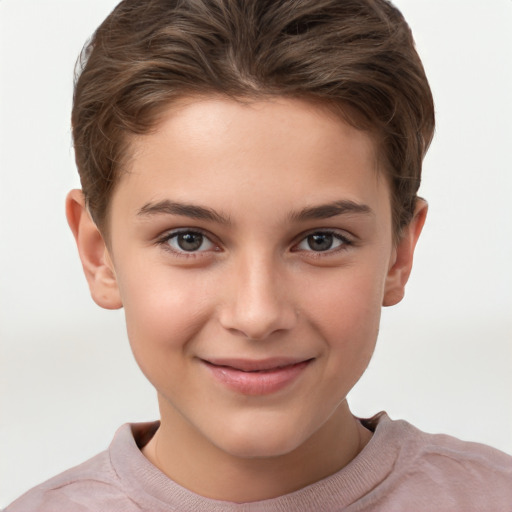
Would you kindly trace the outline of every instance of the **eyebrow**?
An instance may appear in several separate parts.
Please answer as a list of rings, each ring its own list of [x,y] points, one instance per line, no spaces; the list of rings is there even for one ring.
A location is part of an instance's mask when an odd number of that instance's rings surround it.
[[[157,215],[178,215],[200,220],[205,220],[228,225],[232,223],[229,217],[221,214],[212,209],[196,205],[168,200],[164,200],[154,203],[148,203],[138,210],[137,215],[143,217]],[[304,208],[300,211],[291,213],[289,217],[292,222],[296,222],[325,219],[344,214],[375,214],[369,206],[348,200],[340,200],[326,204]]]
[[[368,205],[358,203],[348,200],[341,200],[326,204],[317,206],[307,207],[290,215],[290,220],[297,222],[311,220],[316,220],[325,219],[345,214],[357,214],[374,215],[373,210]]]
[[[176,215],[183,216],[195,219],[211,221],[222,224],[231,224],[230,218],[219,213],[212,209],[196,205],[177,202],[169,200],[164,200],[154,203],[148,203],[138,210],[137,215],[142,217],[146,216],[161,215]]]

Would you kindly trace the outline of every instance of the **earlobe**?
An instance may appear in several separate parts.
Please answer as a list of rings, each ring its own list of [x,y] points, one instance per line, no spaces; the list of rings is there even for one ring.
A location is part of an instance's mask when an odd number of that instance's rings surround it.
[[[425,200],[418,198],[413,218],[409,224],[405,227],[398,243],[395,249],[395,257],[389,270],[386,278],[385,289],[383,300],[383,306],[391,306],[396,304],[401,301],[405,293],[405,287],[412,269],[413,259],[415,247],[421,233],[427,215],[428,205]]]
[[[71,190],[66,199],[66,214],[68,223],[75,238],[84,271],[93,300],[100,306],[107,309],[120,309],[122,305],[113,265],[103,237],[90,215],[85,204],[84,196],[81,190]]]

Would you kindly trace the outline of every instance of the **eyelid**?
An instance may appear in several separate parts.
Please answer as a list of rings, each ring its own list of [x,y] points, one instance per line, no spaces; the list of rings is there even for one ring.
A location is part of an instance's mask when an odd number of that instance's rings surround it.
[[[160,245],[164,250],[168,251],[177,256],[190,257],[197,257],[205,255],[207,253],[221,250],[219,244],[211,234],[200,228],[196,227],[182,227],[180,228],[170,229],[156,239],[156,244]],[[202,235],[215,247],[212,249],[192,251],[178,250],[170,246],[169,241],[170,240],[184,233],[194,233]]]
[[[183,227],[171,229],[166,231],[156,238],[155,243],[175,255],[186,257],[198,257],[205,256],[212,252],[218,252],[222,251],[221,245],[216,239],[216,237],[204,229],[195,227]],[[324,255],[326,256],[347,249],[356,243],[355,237],[344,230],[332,228],[316,228],[304,232],[297,236],[291,248],[291,252],[298,252],[309,253],[316,257]],[[176,250],[168,244],[169,240],[177,236],[182,233],[194,233],[201,234],[215,247],[211,249],[194,251]],[[323,251],[306,250],[297,248],[298,245],[313,234],[326,234],[331,235],[343,243],[337,247]]]
[[[313,254],[316,256],[327,255],[335,253],[354,245],[355,241],[354,237],[341,230],[330,228],[318,228],[316,229],[308,230],[297,237],[295,242],[292,247],[292,252],[301,252]],[[331,235],[343,243],[337,247],[323,251],[318,251],[301,249],[297,249],[298,245],[306,240],[310,236],[315,234],[324,234]]]

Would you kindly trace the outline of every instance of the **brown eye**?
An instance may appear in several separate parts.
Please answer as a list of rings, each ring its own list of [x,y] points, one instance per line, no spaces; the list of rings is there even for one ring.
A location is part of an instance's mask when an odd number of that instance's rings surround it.
[[[333,244],[333,235],[329,233],[315,233],[308,236],[306,240],[307,240],[307,244],[310,249],[314,251],[325,251],[331,249]]]
[[[211,250],[215,247],[214,245],[206,236],[199,232],[191,231],[181,231],[173,234],[167,239],[167,243],[175,252],[201,252]]]
[[[203,242],[203,235],[196,233],[183,233],[185,234],[180,234],[176,237],[178,246],[182,249],[186,251],[194,251],[198,250],[201,246]]]
[[[305,236],[295,248],[294,250],[309,252],[328,252],[326,251],[334,252],[338,249],[342,249],[353,244],[350,239],[337,232],[325,231],[317,231]]]

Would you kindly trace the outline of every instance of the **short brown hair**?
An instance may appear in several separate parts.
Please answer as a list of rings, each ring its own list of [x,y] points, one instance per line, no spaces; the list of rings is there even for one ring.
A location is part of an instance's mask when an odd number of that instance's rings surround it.
[[[432,139],[435,121],[432,95],[409,28],[400,12],[387,0],[123,0],[99,27],[81,54],[79,74],[76,79],[72,120],[76,159],[87,204],[97,225],[104,229],[110,197],[129,154],[129,135],[147,133],[158,124],[158,115],[174,100],[188,95],[223,94],[235,98],[275,96],[301,97],[321,101],[343,110],[356,112],[356,116],[345,115],[345,120],[359,128],[374,131],[379,142],[379,154],[391,184],[394,233],[409,222],[413,213],[421,177],[422,160]]]

